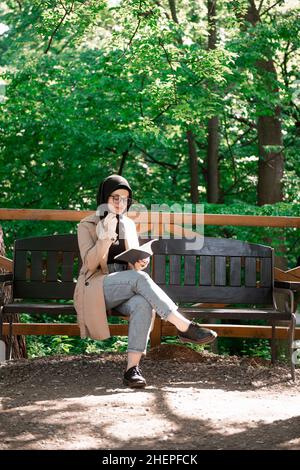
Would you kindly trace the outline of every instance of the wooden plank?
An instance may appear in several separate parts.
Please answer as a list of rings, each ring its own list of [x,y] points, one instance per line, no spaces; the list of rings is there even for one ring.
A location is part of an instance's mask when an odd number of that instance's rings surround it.
[[[256,258],[252,257],[246,257],[245,260],[245,286],[250,287],[255,287],[256,285]]]
[[[300,275],[298,275],[299,270],[298,272],[299,267],[286,271],[284,271],[280,269],[275,267],[274,270],[274,279],[280,281],[299,281],[300,279]]]
[[[284,227],[296,227],[300,228],[300,217],[274,216],[257,216],[229,214],[204,214],[204,225],[224,225],[245,226]],[[74,221],[79,221],[83,218],[94,213],[94,211],[59,210],[35,209],[14,209],[0,208],[0,220],[49,220]],[[132,211],[127,215],[140,225],[144,219],[148,223],[149,216],[149,212],[144,212]],[[197,220],[197,214],[184,213],[184,220],[186,224],[196,226]],[[179,217],[178,213],[169,213],[165,212],[164,217],[170,217],[170,223],[179,225]],[[151,220],[159,220],[159,213],[155,212],[150,212]],[[163,229],[166,224],[164,223],[157,224]]]
[[[216,324],[200,324],[205,328],[209,328],[217,332],[220,337],[229,337],[250,338],[254,338],[271,339],[272,335],[272,326],[242,325],[234,325],[228,324],[224,325]],[[276,327],[276,339],[288,340],[288,328],[280,326]],[[176,329],[173,325],[169,324],[164,324],[162,330],[162,336],[172,336],[177,334]],[[300,328],[298,327],[295,331],[295,339],[298,340],[300,339]]]
[[[74,257],[74,253],[72,252],[65,252],[63,253],[62,272],[62,281],[65,282],[72,282],[73,280],[73,271]]]
[[[290,269],[286,271],[285,270],[286,274],[292,275],[299,279],[300,279],[300,266],[298,266],[292,269]]]
[[[272,287],[262,287],[258,288],[254,287],[239,287],[207,286],[203,285],[197,286],[183,286],[161,285],[161,287],[174,302],[186,302],[191,303],[200,302],[215,303],[232,304],[236,303],[273,305],[272,294]]]
[[[16,281],[14,284],[14,290],[15,298],[26,299],[30,298],[33,299],[62,299],[69,300],[73,298],[76,283],[72,282],[34,282]]]
[[[269,258],[262,258],[261,261],[260,286],[263,287],[267,287],[272,285],[272,260]]]
[[[169,255],[169,260],[170,280],[170,284],[177,285],[181,286],[180,285],[181,262],[181,256],[179,255]]]
[[[79,221],[83,218],[93,213],[93,211],[79,211],[69,210],[35,209],[8,209],[2,208],[0,211],[0,220],[35,220],[66,221]]]
[[[42,257],[43,253],[42,251],[32,251],[31,254],[31,281],[42,281],[42,275],[43,261]]]
[[[46,280],[55,282],[58,278],[58,252],[51,251],[47,251],[47,275]]]
[[[152,277],[154,281],[158,284],[165,284],[166,280],[166,259],[165,255],[156,254],[152,256],[153,266],[153,272]]]
[[[214,282],[215,286],[226,286],[226,257],[224,256],[216,256],[215,259],[215,277]]]
[[[224,256],[228,257],[233,256],[269,258],[272,258],[273,248],[263,245],[256,244],[234,239],[224,239],[216,237],[206,237],[202,246],[191,245],[187,250],[187,239],[173,239],[175,238],[166,239],[160,238],[153,248],[155,254],[181,255],[188,256],[186,255],[207,256]]]
[[[48,252],[52,251],[59,252],[59,256],[62,256],[61,253],[66,252],[79,252],[78,241],[76,234],[57,234],[55,235],[17,239],[15,242],[15,246],[16,250],[33,251],[43,251]]]
[[[13,326],[13,334],[22,335],[60,335],[79,336],[79,328],[77,324],[64,323],[66,324],[52,323],[43,324],[39,323],[15,323]],[[272,326],[250,325],[212,324],[202,324],[201,326],[215,330],[219,336],[226,337],[262,338],[270,339],[272,334]],[[115,324],[110,326],[111,335],[128,335],[128,324],[123,324],[121,325]],[[178,333],[177,329],[171,324],[167,322],[162,322],[162,336],[176,336]],[[281,339],[288,339],[288,328],[279,325],[276,329],[276,338]],[[4,335],[7,335],[9,330],[9,324],[4,322],[3,327]],[[297,327],[295,333],[295,339],[300,340],[300,327]]]
[[[231,257],[230,260],[230,286],[234,287],[241,286],[241,258],[239,257]]]
[[[0,255],[0,269],[4,269],[5,271],[12,272],[13,270],[13,260],[10,259],[5,257],[5,256]]]
[[[14,277],[19,281],[26,281],[27,258],[27,251],[17,251],[15,254],[15,268]]]
[[[195,285],[196,283],[196,256],[192,256],[188,255],[184,257],[184,285]]]
[[[212,259],[214,259],[210,256],[200,256],[200,286],[211,286],[212,284]]]

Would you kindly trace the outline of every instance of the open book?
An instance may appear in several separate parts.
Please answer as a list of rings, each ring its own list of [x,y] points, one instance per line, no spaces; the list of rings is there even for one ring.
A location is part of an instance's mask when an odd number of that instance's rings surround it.
[[[134,263],[138,261],[139,260],[144,259],[152,255],[153,253],[151,245],[154,242],[159,239],[153,239],[136,248],[131,248],[122,252],[114,257],[114,260],[118,261],[119,260],[127,262],[129,262],[134,265]]]

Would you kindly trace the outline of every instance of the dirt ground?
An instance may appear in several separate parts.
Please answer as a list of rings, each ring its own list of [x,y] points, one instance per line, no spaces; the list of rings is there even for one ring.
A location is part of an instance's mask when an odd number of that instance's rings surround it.
[[[0,365],[1,412],[0,423],[0,449],[148,449],[160,450],[223,449],[300,449],[300,369],[296,375],[296,382],[290,381],[289,366],[271,366],[268,362],[252,358],[224,357],[208,352],[198,353],[182,346],[163,345],[157,350],[153,350],[142,362],[142,371],[149,385],[143,390],[133,390],[122,385],[122,377],[126,362],[126,354],[113,354],[74,356],[59,356],[26,360],[17,360]]]

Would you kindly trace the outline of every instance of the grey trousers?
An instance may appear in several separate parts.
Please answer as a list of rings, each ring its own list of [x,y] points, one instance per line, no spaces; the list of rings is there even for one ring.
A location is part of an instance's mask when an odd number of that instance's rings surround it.
[[[171,312],[178,309],[177,305],[170,298],[152,279],[148,274],[142,270],[138,271],[129,269],[124,265],[118,263],[108,264],[109,273],[104,277],[103,284],[103,289],[106,306],[107,309],[114,308],[124,315],[129,315],[128,352],[141,352],[145,354],[153,320],[156,312],[162,319],[166,320]]]

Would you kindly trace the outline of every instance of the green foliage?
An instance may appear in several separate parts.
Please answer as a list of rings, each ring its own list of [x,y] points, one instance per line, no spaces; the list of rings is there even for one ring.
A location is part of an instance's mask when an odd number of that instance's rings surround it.
[[[207,3],[190,0],[176,0],[178,23],[173,21],[168,2],[154,2],[150,0],[123,0],[112,9],[105,0],[8,0],[0,4],[0,22],[9,26],[9,30],[0,36],[0,75],[6,84],[5,97],[0,97],[0,160],[1,206],[9,208],[95,209],[95,198],[100,180],[109,174],[121,172],[132,184],[135,199],[150,209],[152,204],[190,203],[190,164],[187,141],[187,130],[194,133],[199,166],[198,191],[206,213],[299,216],[300,150],[299,127],[299,55],[300,35],[299,8],[290,9],[289,2],[273,2],[266,0],[261,4],[261,20],[254,25],[244,20],[250,3],[245,0],[218,3],[216,20],[218,28],[217,48],[207,49]],[[257,139],[257,121],[260,116],[273,116],[280,107],[283,146],[265,146],[265,152],[284,150],[285,166],[283,179],[284,197],[281,203],[257,207],[258,162],[261,157]],[[299,236],[295,228],[276,228],[220,226],[205,228],[205,235],[232,238],[273,245],[277,256],[284,255],[290,268],[295,266],[299,250]],[[76,232],[76,224],[66,222],[4,221],[3,226],[8,257],[12,257],[14,239],[38,235]],[[207,204],[207,122],[213,116],[219,116],[220,205]],[[64,338],[57,340],[31,338],[28,343],[31,354],[60,352],[93,351],[103,348],[126,348],[121,340],[103,344],[95,342]],[[272,61],[276,69],[264,73],[258,64]]]

